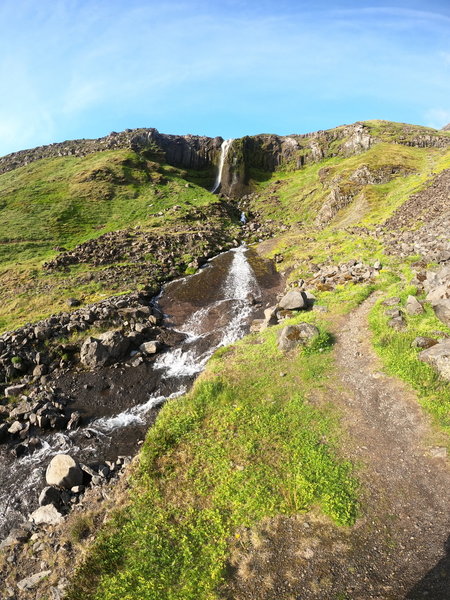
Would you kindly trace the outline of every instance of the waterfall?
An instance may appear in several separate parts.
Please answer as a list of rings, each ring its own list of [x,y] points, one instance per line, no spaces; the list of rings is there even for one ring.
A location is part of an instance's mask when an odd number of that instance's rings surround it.
[[[0,447],[0,476],[2,483],[0,490],[0,537],[12,524],[20,522],[24,516],[36,508],[37,498],[36,489],[43,487],[45,468],[52,456],[58,453],[69,453],[87,464],[107,455],[114,456],[115,449],[133,446],[136,440],[140,439],[154,416],[154,409],[168,400],[184,394],[190,387],[194,379],[204,368],[208,360],[216,349],[236,341],[245,334],[255,309],[253,300],[260,297],[261,291],[251,266],[247,260],[245,246],[241,246],[218,256],[208,262],[207,266],[195,274],[168,284],[178,290],[195,290],[191,310],[172,326],[186,336],[183,341],[157,356],[153,364],[153,374],[157,383],[153,391],[140,404],[132,404],[132,398],[125,409],[119,409],[112,414],[102,415],[74,431],[55,432],[43,435],[40,439],[42,445],[32,454],[13,459],[6,444]],[[169,293],[164,286],[162,294]],[[173,302],[178,304],[176,293]]]
[[[208,360],[216,349],[234,342],[244,335],[254,309],[254,299],[260,295],[260,289],[252,268],[246,258],[246,246],[241,246],[228,252],[232,257],[228,273],[220,289],[219,299],[207,306],[196,310],[178,330],[187,335],[182,345],[166,352],[157,358],[153,367],[162,371],[162,380],[178,381],[171,395],[165,397],[159,388],[144,405],[133,407],[118,415],[93,421],[92,426],[106,432],[135,423],[145,423],[145,413],[155,406],[161,404],[169,397],[174,398],[186,392],[188,383],[203,370]],[[216,325],[214,331],[203,333],[211,319],[218,311],[225,315],[224,322]],[[210,267],[214,268],[214,259]],[[189,277],[195,278],[198,274]]]
[[[224,140],[221,146],[220,156],[219,163],[218,172],[214,186],[210,193],[216,193],[221,185],[222,176],[225,160],[232,142],[233,142],[233,139],[227,139],[229,140]]]

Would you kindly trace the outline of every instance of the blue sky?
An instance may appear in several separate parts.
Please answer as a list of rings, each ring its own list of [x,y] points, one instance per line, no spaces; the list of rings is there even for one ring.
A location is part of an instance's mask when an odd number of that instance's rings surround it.
[[[302,133],[367,119],[378,118],[441,127],[450,121],[450,1],[430,1],[426,2],[314,1],[261,0],[257,1],[217,0],[204,1],[100,0],[0,0],[0,155],[17,150],[67,139],[97,137],[127,128],[154,127],[165,133],[190,133],[228,138],[265,132],[284,134]]]

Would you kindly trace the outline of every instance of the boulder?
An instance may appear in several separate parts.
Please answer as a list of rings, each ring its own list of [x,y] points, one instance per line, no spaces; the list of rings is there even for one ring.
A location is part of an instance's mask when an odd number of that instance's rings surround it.
[[[420,352],[419,357],[420,360],[429,364],[436,369],[443,379],[450,381],[450,339],[447,339],[437,344],[436,344],[429,348]]]
[[[41,524],[56,525],[62,522],[64,519],[63,515],[57,509],[53,504],[49,504],[40,507],[36,510],[30,515],[30,520],[36,524]]]
[[[58,488],[51,486],[46,486],[41,492],[39,496],[39,506],[45,506],[51,504],[58,508],[61,504],[61,492]]]
[[[65,454],[58,454],[51,459],[46,471],[46,483],[50,486],[63,487],[69,489],[77,485],[81,485],[83,481],[83,473],[77,461],[69,455]]]
[[[288,292],[280,301],[278,305],[281,309],[290,310],[296,310],[303,309],[307,307],[307,300],[306,296],[303,292],[294,289]]]
[[[421,314],[425,311],[424,310],[421,304],[414,296],[410,295],[409,295],[406,302],[406,313],[409,315],[417,315]]]
[[[290,351],[298,346],[307,344],[310,340],[319,335],[319,331],[318,328],[311,324],[307,323],[301,323],[296,325],[290,325],[283,328],[278,335],[278,349],[284,352]]]
[[[142,343],[139,347],[139,350],[144,353],[150,355],[157,353],[161,346],[161,343],[155,340],[156,341],[150,341]]]
[[[433,307],[436,315],[444,324],[450,326],[450,299],[443,299]]]
[[[34,574],[23,579],[18,582],[17,586],[21,591],[30,590],[36,587],[40,582],[51,574],[51,570],[46,570]]]
[[[84,342],[80,351],[80,362],[89,368],[98,367],[113,363],[124,356],[129,348],[129,341],[120,331],[114,330],[103,333],[97,337],[88,337]]]
[[[411,344],[411,346],[417,348],[426,349],[430,348],[435,345],[439,343],[437,340],[433,338],[421,336],[415,338]]]

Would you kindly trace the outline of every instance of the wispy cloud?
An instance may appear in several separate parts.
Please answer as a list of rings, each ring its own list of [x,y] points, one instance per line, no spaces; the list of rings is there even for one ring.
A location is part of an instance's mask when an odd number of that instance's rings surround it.
[[[446,109],[450,92],[448,69],[450,62],[450,17],[434,9],[427,11],[395,7],[362,7],[356,0],[352,10],[338,10],[327,2],[312,5],[300,2],[262,0],[258,3],[228,0],[218,3],[198,0],[163,3],[152,0],[129,0],[126,5],[119,0],[56,0],[51,5],[30,0],[3,0],[0,6],[0,23],[9,23],[0,33],[0,74],[6,91],[1,95],[0,154],[22,147],[72,137],[91,137],[129,126],[156,126],[164,131],[220,134],[228,137],[261,131],[293,132],[325,127],[369,117],[391,118],[395,120],[440,120],[426,114],[430,105]]]

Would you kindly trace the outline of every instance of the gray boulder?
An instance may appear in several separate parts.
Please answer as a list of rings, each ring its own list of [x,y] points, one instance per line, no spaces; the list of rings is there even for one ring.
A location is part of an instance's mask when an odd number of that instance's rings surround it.
[[[46,483],[50,486],[63,487],[69,489],[74,486],[81,485],[83,481],[83,473],[77,461],[69,455],[65,454],[58,454],[51,459],[46,471]]]
[[[297,310],[306,308],[308,303],[306,295],[302,292],[294,289],[288,292],[280,301],[278,306],[282,309],[287,310]]]
[[[40,582],[51,574],[51,570],[46,570],[34,574],[25,578],[21,580],[17,583],[17,587],[22,591],[30,590],[36,587]]]
[[[158,341],[148,341],[150,342],[146,342],[142,343],[139,347],[139,350],[144,353],[150,355],[157,353],[161,346],[160,342]]]
[[[411,316],[416,315],[423,314],[424,310],[421,304],[414,296],[410,295],[409,295],[406,302],[406,313]]]
[[[436,315],[443,323],[450,326],[450,299],[443,299],[433,307]]]
[[[80,362],[89,368],[93,368],[108,365],[124,357],[129,348],[130,341],[119,331],[115,330],[103,333],[97,337],[88,337],[84,342],[80,351]]]
[[[47,486],[41,491],[38,502],[40,506],[45,506],[51,504],[58,508],[61,504],[61,492],[58,488],[51,486]]]
[[[62,522],[64,519],[63,515],[57,509],[53,504],[48,504],[40,507],[36,510],[30,515],[30,520],[36,524],[41,524],[56,525]]]
[[[419,355],[420,360],[429,364],[436,369],[443,379],[450,381],[450,338],[445,340],[432,346],[432,347],[422,351]]]
[[[307,323],[302,323],[295,325],[290,325],[283,328],[278,335],[278,347],[280,351],[285,352],[289,351],[299,346],[307,344],[310,340],[319,335],[319,331],[318,328],[311,324]]]

